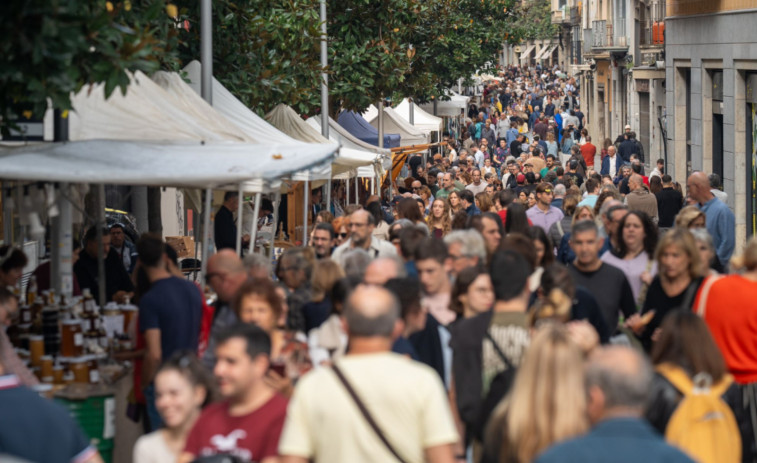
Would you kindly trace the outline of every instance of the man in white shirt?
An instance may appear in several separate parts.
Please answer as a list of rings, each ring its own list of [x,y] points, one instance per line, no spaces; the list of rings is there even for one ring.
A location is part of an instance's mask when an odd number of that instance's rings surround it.
[[[481,192],[485,191],[486,187],[487,187],[487,183],[482,180],[482,174],[480,169],[476,168],[472,171],[472,183],[466,186],[466,189],[473,192],[474,196]]]
[[[347,300],[343,315],[349,338],[349,352],[334,363],[337,369],[319,368],[301,378],[290,401],[286,420],[279,444],[279,452],[284,463],[302,463],[313,462],[344,463],[399,460],[396,455],[409,463],[450,463],[454,461],[453,445],[460,439],[451,416],[448,400],[438,376],[431,368],[390,351],[393,341],[402,331],[399,303],[389,291],[381,287],[360,285],[356,288]],[[371,426],[366,415],[370,416],[375,425]],[[385,443],[379,436],[384,435]]]
[[[363,208],[354,212],[350,216],[350,226],[351,234],[349,239],[341,245],[335,249],[332,255],[333,260],[340,262],[343,255],[349,250],[355,248],[362,248],[373,258],[384,257],[396,255],[396,248],[390,242],[376,238],[373,234],[375,226],[375,218]]]

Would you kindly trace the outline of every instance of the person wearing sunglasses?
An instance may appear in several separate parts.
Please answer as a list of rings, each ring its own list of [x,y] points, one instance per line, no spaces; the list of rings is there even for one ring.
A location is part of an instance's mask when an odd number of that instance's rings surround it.
[[[350,220],[349,216],[336,217],[332,223],[334,230],[335,245],[339,246],[346,242],[349,235],[350,225]]]

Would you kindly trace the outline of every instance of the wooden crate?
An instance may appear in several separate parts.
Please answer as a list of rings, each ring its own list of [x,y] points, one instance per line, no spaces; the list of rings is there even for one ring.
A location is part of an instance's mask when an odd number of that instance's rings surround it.
[[[177,253],[179,258],[195,258],[195,242],[192,236],[166,236],[166,242],[175,249]]]

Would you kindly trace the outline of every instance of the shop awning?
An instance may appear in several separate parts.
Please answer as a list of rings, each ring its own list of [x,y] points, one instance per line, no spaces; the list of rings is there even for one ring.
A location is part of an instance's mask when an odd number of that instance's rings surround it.
[[[555,50],[559,45],[558,44],[554,44],[552,45],[548,45],[542,48],[542,49],[536,57],[536,60],[544,60],[549,59]]]
[[[523,53],[521,54],[520,59],[521,61],[527,59],[528,59],[531,53],[534,49],[536,45],[534,43],[533,45],[529,45]]]

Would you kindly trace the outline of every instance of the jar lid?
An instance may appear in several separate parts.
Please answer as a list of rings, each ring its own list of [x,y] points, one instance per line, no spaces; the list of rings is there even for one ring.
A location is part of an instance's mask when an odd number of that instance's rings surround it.
[[[52,391],[53,387],[51,384],[38,384],[31,387],[34,391],[39,393]],[[54,379],[50,378],[50,382],[54,381],[52,380]]]
[[[29,337],[30,341],[34,340],[35,341],[44,340],[44,336],[42,335],[30,335]]]
[[[43,355],[42,357],[41,355],[41,360],[48,360],[52,361],[52,355]]]
[[[75,319],[64,319],[66,320],[62,320],[61,323],[63,325],[81,325],[81,320]]]

